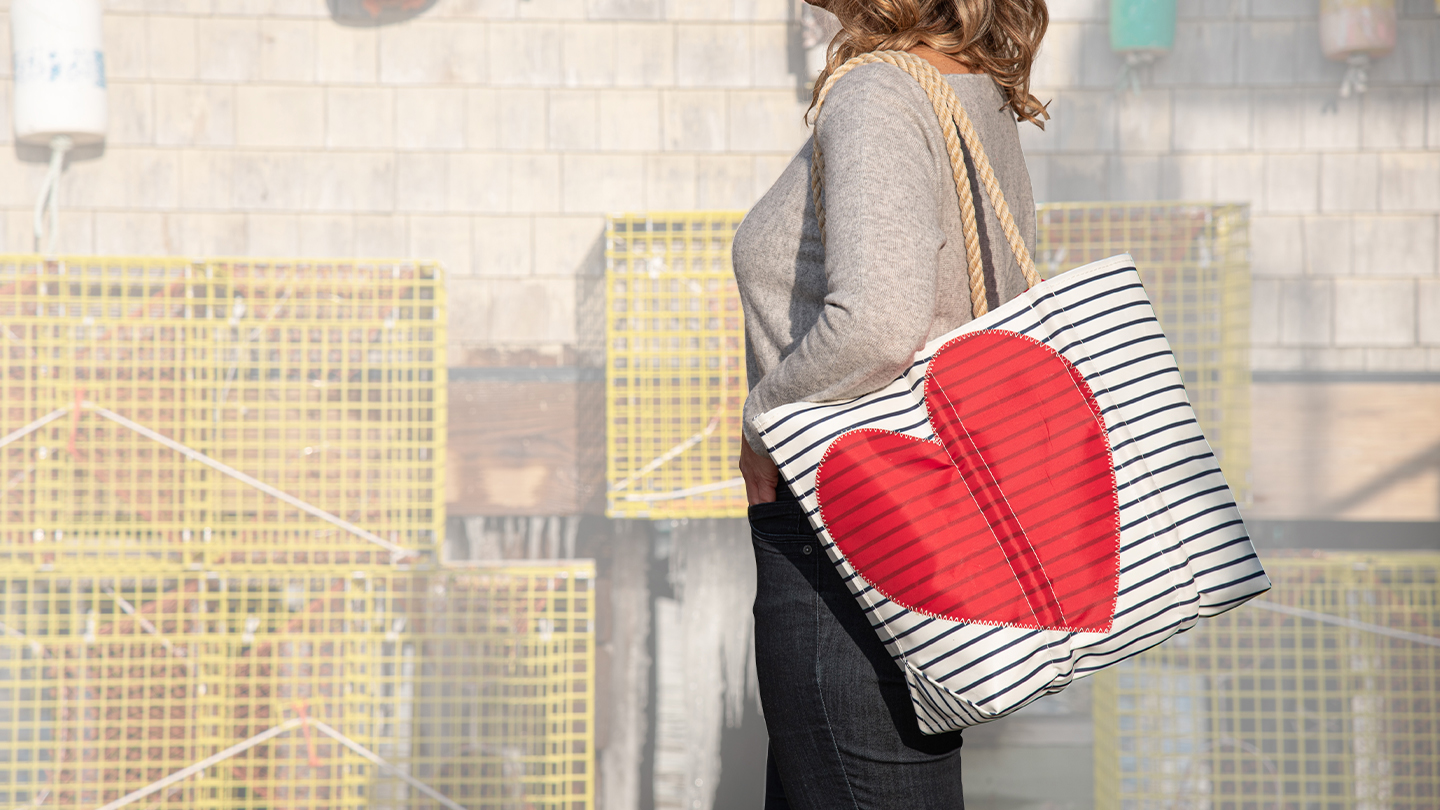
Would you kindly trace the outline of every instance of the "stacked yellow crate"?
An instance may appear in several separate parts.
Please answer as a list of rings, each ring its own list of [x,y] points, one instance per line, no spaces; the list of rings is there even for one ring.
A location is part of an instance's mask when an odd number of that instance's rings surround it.
[[[285,262],[0,258],[0,482],[0,804],[88,808],[158,802],[180,808],[526,807],[579,810],[593,808],[593,564],[586,561],[441,570],[433,562],[443,520],[445,401],[443,278],[433,264],[397,262]]]
[[[1311,553],[1267,558],[1266,567],[1276,587],[1258,603],[1207,621],[1156,649],[1097,676],[1094,707],[1096,806],[1121,810],[1200,807],[1264,810],[1351,810],[1355,808],[1434,808],[1440,799],[1440,600],[1440,554]]]

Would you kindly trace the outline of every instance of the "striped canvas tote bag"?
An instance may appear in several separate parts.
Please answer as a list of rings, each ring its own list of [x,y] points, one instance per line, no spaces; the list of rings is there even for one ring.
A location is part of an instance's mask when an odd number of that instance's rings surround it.
[[[850,401],[790,404],[756,416],[756,427],[783,477],[801,501],[831,558],[907,678],[920,727],[937,734],[997,719],[1094,671],[1126,659],[1268,590],[1269,584],[1216,459],[1196,420],[1174,358],[1129,255],[1120,255],[1040,281],[969,118],[944,79],[929,63],[904,52],[876,52],[852,59],[830,81],[858,65],[881,60],[905,69],[926,88],[946,135],[967,235],[976,234],[975,209],[960,145],[963,141],[1029,284],[1028,291],[990,312],[985,308],[983,261],[976,238],[966,248],[976,319],[927,345],[903,374],[886,388]],[[816,212],[823,212],[823,160],[816,146],[814,183]]]

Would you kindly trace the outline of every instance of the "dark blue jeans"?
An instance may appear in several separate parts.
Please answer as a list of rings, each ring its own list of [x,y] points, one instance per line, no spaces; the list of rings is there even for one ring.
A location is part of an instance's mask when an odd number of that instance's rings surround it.
[[[770,741],[765,809],[854,810],[960,810],[963,806],[959,732],[930,736],[920,734],[903,676],[826,554],[798,504],[787,490],[779,502],[749,507],[749,516],[757,563],[757,594],[754,609],[757,664],[762,705]]]

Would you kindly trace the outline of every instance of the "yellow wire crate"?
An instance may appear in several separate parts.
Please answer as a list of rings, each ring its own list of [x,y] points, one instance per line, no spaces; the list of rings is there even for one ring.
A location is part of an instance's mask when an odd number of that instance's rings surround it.
[[[731,243],[744,211],[635,214],[613,217],[607,223],[606,278],[608,516],[620,518],[743,517],[746,504],[737,469],[743,403],[746,393],[743,321],[730,255]]]
[[[112,564],[368,563],[401,548],[430,552],[443,525],[445,285],[435,264],[411,262],[235,260],[221,261],[71,257],[57,260],[0,256],[0,339],[5,365],[0,404],[0,560],[39,563],[90,559]]]
[[[594,807],[594,564],[583,562],[493,566],[437,573],[236,567],[153,577],[11,572],[0,578],[0,804],[94,809],[121,800],[199,762],[206,767],[138,799],[138,805],[183,808],[436,808],[439,796],[470,810],[589,810]]]
[[[1048,276],[1125,251],[1133,255],[1159,319],[1174,350],[1198,418],[1226,474],[1226,478],[1242,505],[1250,502],[1250,371],[1249,367],[1250,289],[1248,207],[1237,204],[1170,203],[1057,203],[1038,207],[1036,265]]]
[[[1223,810],[1356,810],[1379,807],[1408,810],[1440,807],[1440,647],[1423,639],[1440,639],[1440,554],[1311,553],[1267,558],[1266,567],[1276,587],[1262,599],[1289,612],[1250,605],[1211,620],[1151,651],[1096,676],[1094,708],[1096,807],[1136,810],[1189,807]],[[1319,613],[1347,624],[1315,620]]]

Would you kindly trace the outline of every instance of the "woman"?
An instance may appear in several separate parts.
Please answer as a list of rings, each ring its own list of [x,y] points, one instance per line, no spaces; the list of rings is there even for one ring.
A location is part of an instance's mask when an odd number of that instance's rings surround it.
[[[859,66],[835,83],[814,125],[824,157],[826,236],[822,239],[810,193],[811,144],[806,146],[750,212],[734,238],[734,263],[745,312],[750,390],[740,466],[746,485],[757,564],[756,647],[762,702],[770,737],[766,808],[950,809],[963,807],[958,732],[928,737],[919,732],[903,676],[830,563],[796,500],[750,426],[752,417],[785,403],[850,398],[876,390],[894,380],[924,344],[972,319],[959,201],[940,127],[925,92],[907,73],[886,63]],[[1033,251],[1034,203],[1018,139],[1016,118],[1040,125],[1046,110],[1028,91],[1030,66],[1049,20],[1044,0],[806,0],[837,15],[841,24],[815,94],[834,70],[855,55],[877,50],[909,50],[942,71],[974,122],[1017,223]],[[978,223],[987,269],[987,297],[992,308],[1024,291],[1024,281],[988,199],[971,173],[974,196],[983,211]]]

